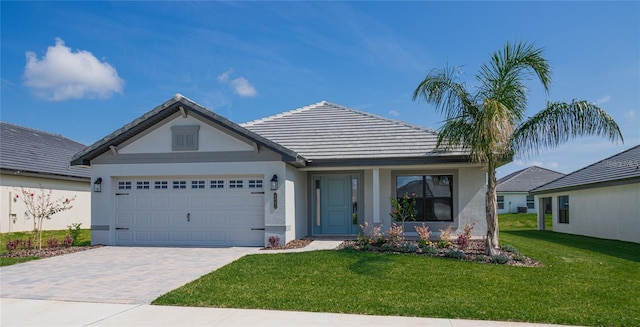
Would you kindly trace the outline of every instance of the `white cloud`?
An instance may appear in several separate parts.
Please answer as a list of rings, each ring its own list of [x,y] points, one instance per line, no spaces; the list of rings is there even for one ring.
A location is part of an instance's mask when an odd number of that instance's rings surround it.
[[[401,114],[399,112],[395,110],[392,110],[387,113],[390,115],[396,117],[397,117]]]
[[[99,61],[90,51],[80,50],[73,52],[65,45],[62,39],[56,38],[56,46],[49,46],[44,57],[40,61],[35,53],[30,51],[26,52],[26,64],[24,73],[25,85],[31,89],[36,96],[52,101],[58,101],[70,99],[91,98],[109,98],[114,92],[121,93],[124,82],[118,75],[117,70],[107,63]]]
[[[609,94],[598,99],[593,104],[600,105],[604,104],[610,101],[611,97],[610,98]]]
[[[628,111],[623,114],[624,118],[631,121],[635,121],[635,120],[637,116],[636,111],[632,109]]]
[[[230,75],[233,71],[233,69],[230,69],[225,72],[219,75],[217,78],[219,82],[227,82]]]
[[[245,97],[251,97],[256,95],[257,93],[256,89],[250,84],[248,80],[243,77],[239,77],[230,81],[230,83],[235,92],[240,96]]]

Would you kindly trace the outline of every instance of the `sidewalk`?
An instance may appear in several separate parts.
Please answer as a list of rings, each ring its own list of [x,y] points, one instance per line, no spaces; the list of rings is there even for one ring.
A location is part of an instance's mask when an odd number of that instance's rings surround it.
[[[485,321],[383,316],[373,316],[346,314],[240,309],[183,307],[175,307],[129,304],[114,304],[15,299],[3,298],[0,301],[0,325],[4,327],[17,326],[144,326],[287,326],[329,326],[333,327],[370,326],[418,326],[441,327],[539,327],[556,325]]]

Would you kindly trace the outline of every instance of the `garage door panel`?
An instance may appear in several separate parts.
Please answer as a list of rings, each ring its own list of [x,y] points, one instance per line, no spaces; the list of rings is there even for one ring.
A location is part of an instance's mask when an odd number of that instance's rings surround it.
[[[135,234],[135,241],[140,242],[148,242],[152,241],[152,233],[149,231],[136,231]]]
[[[168,243],[170,240],[170,236],[169,238],[170,233],[167,231],[157,231],[153,233],[153,240],[156,242]]]

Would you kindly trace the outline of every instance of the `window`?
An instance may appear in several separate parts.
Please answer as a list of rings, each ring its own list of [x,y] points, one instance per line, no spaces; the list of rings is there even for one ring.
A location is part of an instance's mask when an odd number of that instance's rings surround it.
[[[558,222],[561,223],[568,224],[569,222],[569,196],[559,196],[558,199]]]
[[[396,181],[396,196],[400,198],[406,194],[413,195],[414,193],[417,201],[416,206],[417,212],[416,221],[453,221],[453,175],[419,175],[417,176],[397,176]]]
[[[229,183],[229,188],[243,188],[243,180],[230,180]]]
[[[137,181],[136,184],[136,189],[140,190],[143,189],[148,189],[150,188],[150,184],[149,181]]]
[[[263,180],[249,180],[248,183],[248,187],[251,188],[262,188],[263,186]]]
[[[132,184],[131,181],[119,181],[118,184],[118,189],[121,190],[128,190],[132,188]]]
[[[186,181],[173,181],[173,189],[186,189]]]
[[[220,189],[224,188],[224,180],[211,180],[210,183],[210,188],[213,189]]]
[[[533,195],[527,195],[526,200],[527,204],[527,208],[530,209],[535,209],[535,200]]]
[[[497,196],[497,208],[500,209],[504,209],[504,196]]]
[[[191,181],[191,188],[194,189],[205,189],[205,181],[203,180],[193,180],[195,181]]]
[[[166,181],[155,181],[154,185],[154,189],[167,189],[168,187],[168,182]]]
[[[172,151],[191,151],[198,150],[198,136],[199,126],[195,125],[196,126],[175,126],[171,127],[172,133]]]

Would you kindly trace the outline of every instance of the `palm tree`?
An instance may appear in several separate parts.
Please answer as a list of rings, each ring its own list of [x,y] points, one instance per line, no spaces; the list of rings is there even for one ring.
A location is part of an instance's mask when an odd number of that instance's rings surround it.
[[[535,47],[531,44],[521,42],[516,44],[507,43],[501,51],[494,52],[488,63],[483,64],[475,77],[480,86],[471,94],[464,83],[459,81],[457,68],[444,68],[430,71],[414,91],[413,101],[420,98],[436,106],[436,111],[446,116],[443,125],[440,129],[436,148],[463,148],[469,151],[472,161],[487,164],[488,178],[486,198],[487,242],[487,254],[494,255],[498,253],[498,225],[496,191],[496,167],[512,160],[514,155],[521,156],[536,154],[542,149],[552,148],[574,137],[588,135],[602,136],[614,141],[623,139],[617,123],[602,109],[591,103],[576,99],[569,103],[548,101],[546,107],[531,117],[526,117],[527,101],[527,90],[523,82],[537,77],[547,93],[551,82],[549,62],[542,56],[543,49]]]

